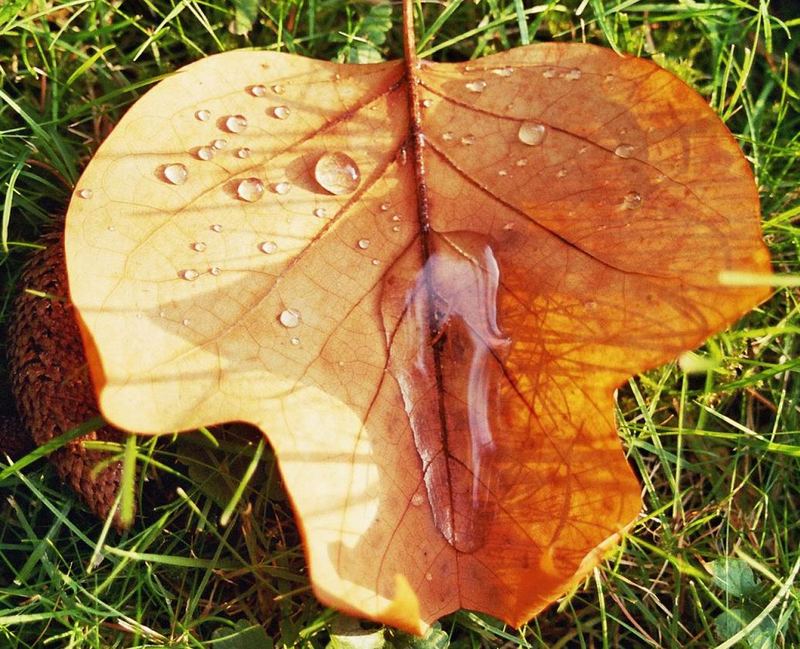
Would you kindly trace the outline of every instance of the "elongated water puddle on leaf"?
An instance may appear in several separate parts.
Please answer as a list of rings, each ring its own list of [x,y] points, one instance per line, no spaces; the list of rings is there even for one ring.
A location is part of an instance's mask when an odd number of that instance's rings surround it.
[[[405,254],[386,277],[382,299],[382,315],[387,334],[390,361],[389,370],[400,388],[423,471],[426,494],[437,529],[453,547],[462,552],[473,552],[482,547],[493,518],[497,478],[495,446],[502,367],[511,343],[498,325],[497,308],[500,269],[487,236],[461,231],[432,235],[430,255],[420,271],[418,252]]]

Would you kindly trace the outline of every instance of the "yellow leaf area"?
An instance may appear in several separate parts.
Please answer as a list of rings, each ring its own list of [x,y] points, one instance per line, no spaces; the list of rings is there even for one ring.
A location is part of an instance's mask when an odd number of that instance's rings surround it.
[[[85,170],[68,211],[66,249],[70,283],[104,416],[122,428],[150,435],[239,419],[260,427],[274,449],[304,537],[313,587],[320,600],[348,612],[415,631],[459,607],[482,611],[519,626],[586,576],[640,511],[640,490],[620,448],[613,417],[613,390],[630,375],[666,361],[724,327],[767,296],[763,288],[721,286],[719,272],[769,273],[769,259],[760,237],[757,193],[751,172],[729,133],[697,93],[652,63],[584,44],[528,46],[466,64],[339,65],[271,52],[229,52],[193,63],[157,85],[131,108]],[[408,110],[411,87],[418,93],[419,112]]]

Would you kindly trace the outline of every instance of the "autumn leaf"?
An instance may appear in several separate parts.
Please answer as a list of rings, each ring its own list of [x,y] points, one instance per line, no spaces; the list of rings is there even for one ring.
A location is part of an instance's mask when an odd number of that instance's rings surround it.
[[[760,237],[757,193],[751,172],[731,136],[700,96],[672,75],[648,61],[581,44],[547,44],[520,48],[465,64],[435,64],[415,59],[370,65],[340,65],[272,52],[234,51],[198,61],[158,84],[130,109],[87,167],[69,209],[65,239],[70,285],[102,411],[115,426],[152,435],[239,419],[261,428],[274,449],[304,537],[313,587],[320,600],[345,611],[414,631],[458,608],[476,609],[518,626],[586,576],[640,512],[639,486],[624,458],[615,430],[612,393],[628,376],[676,357],[765,298],[765,289],[721,284],[720,272],[769,273],[769,259]]]

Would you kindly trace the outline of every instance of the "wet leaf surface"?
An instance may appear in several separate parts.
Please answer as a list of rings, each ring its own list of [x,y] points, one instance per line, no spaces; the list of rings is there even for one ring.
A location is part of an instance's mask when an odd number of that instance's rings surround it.
[[[639,488],[619,445],[613,418],[613,390],[630,375],[664,362],[728,324],[766,297],[764,289],[721,285],[720,271],[769,272],[769,258],[760,239],[757,196],[751,172],[729,133],[695,91],[652,63],[587,45],[548,44],[521,48],[463,65],[394,62],[371,65],[339,65],[269,52],[231,52],[198,61],[158,85],[133,106],[89,164],[69,208],[66,245],[70,282],[103,412],[117,426],[145,433],[160,433],[228,421],[247,421],[259,427],[272,443],[305,539],[312,581],[319,599],[342,610],[412,630],[458,608],[477,609],[519,625],[584,577],[641,510]]]

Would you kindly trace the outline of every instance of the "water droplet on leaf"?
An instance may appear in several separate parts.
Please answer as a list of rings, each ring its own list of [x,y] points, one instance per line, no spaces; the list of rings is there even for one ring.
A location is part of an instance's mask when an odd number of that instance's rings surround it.
[[[165,179],[171,184],[178,185],[184,184],[188,177],[188,171],[185,165],[178,163],[166,165],[163,169],[163,174]]]
[[[214,149],[210,147],[206,146],[202,146],[197,149],[195,153],[196,157],[204,161],[208,161],[212,159],[214,155]]]
[[[452,131],[447,131],[442,134],[442,139],[446,141],[451,141],[454,139],[454,135]]]
[[[351,193],[359,186],[361,177],[359,169],[355,161],[345,153],[339,152],[323,154],[316,164],[314,172],[316,181],[326,190],[335,195],[339,195]]]
[[[542,72],[542,76],[545,78],[549,79],[554,78],[557,76],[557,71],[553,68],[548,68]]]
[[[212,147],[215,149],[220,150],[224,149],[227,145],[227,140],[223,139],[215,139],[212,143]]]
[[[321,207],[319,208],[314,209],[313,214],[315,217],[319,218],[323,218],[327,216],[327,209]]]
[[[419,493],[417,493],[412,496],[411,502],[413,506],[421,506],[425,501],[425,496]]]
[[[195,114],[195,118],[200,121],[204,122],[209,120],[211,115],[210,111],[204,109],[200,109]]]
[[[367,249],[368,248],[370,244],[370,240],[365,238],[361,238],[357,243],[358,247],[363,250]]]
[[[487,84],[484,80],[477,80],[465,83],[466,89],[474,93],[481,93],[486,88]]]
[[[277,243],[273,241],[265,241],[258,245],[260,251],[266,254],[272,254],[277,251],[278,247]]]
[[[191,269],[187,269],[179,271],[179,277],[185,280],[189,281],[193,281],[199,277],[198,271]]]
[[[223,226],[220,224],[212,224],[210,227],[211,230],[217,233],[221,232],[223,230]]]
[[[199,241],[191,244],[191,249],[197,252],[202,252],[206,250],[207,249],[207,245],[205,242]]]
[[[474,135],[472,134],[465,134],[460,140],[461,144],[469,146],[470,145],[474,144],[474,143],[476,139]]]
[[[285,92],[285,87],[279,84],[276,84],[271,86],[271,90],[276,94],[281,95]]]
[[[272,110],[274,117],[280,119],[284,119],[288,118],[291,113],[290,109],[286,106],[277,106]]]
[[[522,143],[531,146],[538,146],[544,141],[546,133],[546,127],[540,123],[530,122],[524,122],[519,126],[518,138]]]
[[[237,194],[240,199],[249,202],[254,202],[260,199],[264,192],[264,186],[261,180],[255,177],[251,177],[240,181],[237,187]]]
[[[85,188],[78,191],[78,196],[83,199],[91,199],[93,196],[93,190],[86,188]]]
[[[628,209],[636,209],[642,206],[642,197],[639,193],[635,191],[631,191],[624,196],[623,201],[623,208]]]
[[[504,67],[500,68],[495,68],[491,70],[491,73],[497,76],[502,77],[509,77],[513,74],[514,70],[512,67]]]
[[[238,158],[244,159],[249,157],[251,153],[250,149],[246,147],[244,147],[237,150],[236,154]]]
[[[293,337],[290,339],[290,343],[295,346],[298,346],[300,343],[301,342],[299,338],[297,337]]]
[[[279,316],[279,320],[280,324],[287,328],[293,328],[298,326],[300,322],[300,314],[297,310],[291,309],[286,309],[281,312]]]
[[[392,205],[388,202],[385,202],[380,205],[380,210],[386,212],[384,211],[388,211],[391,206]]]
[[[225,120],[224,124],[226,129],[227,130],[232,133],[241,133],[247,128],[247,119],[241,113],[236,115],[228,116]]]
[[[256,97],[263,97],[266,93],[266,87],[262,85],[254,85],[249,88],[250,94]]]
[[[634,151],[634,147],[629,144],[621,144],[616,147],[614,151],[615,155],[621,158],[626,159],[631,157]]]
[[[273,187],[273,190],[280,195],[285,195],[290,191],[291,187],[290,183],[285,181],[276,183]]]
[[[573,68],[564,75],[565,80],[576,80],[580,79],[582,75],[581,70],[577,68]]]
[[[422,102],[422,106],[425,108],[430,108],[433,104],[433,100],[431,99],[424,99]]]
[[[217,266],[214,266],[209,269],[210,274],[214,276],[218,276],[221,272],[221,268]]]

